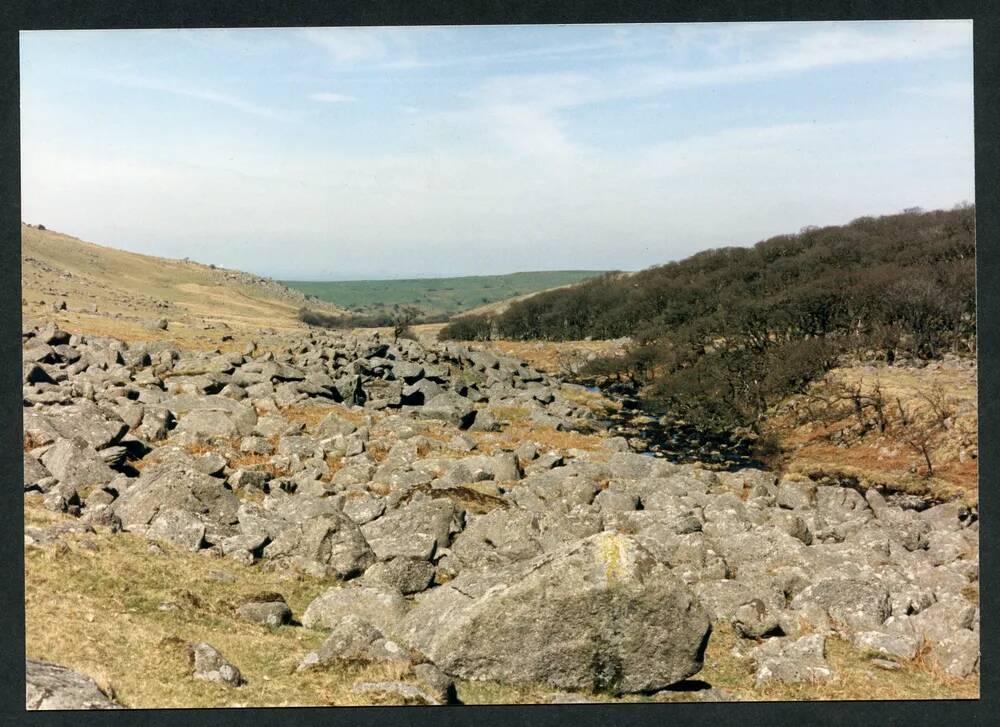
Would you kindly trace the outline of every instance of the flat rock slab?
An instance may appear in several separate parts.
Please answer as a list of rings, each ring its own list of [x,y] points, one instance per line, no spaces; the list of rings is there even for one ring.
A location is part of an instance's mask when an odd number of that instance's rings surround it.
[[[834,679],[836,675],[825,659],[825,636],[818,634],[812,634],[795,640],[779,638],[768,640],[750,653],[757,666],[755,685],[759,688],[770,683],[809,683]]]
[[[407,610],[407,602],[398,590],[382,585],[373,586],[347,585],[332,588],[312,601],[302,616],[302,624],[308,628],[333,629],[343,620],[349,617],[360,616],[386,634],[391,634],[396,631]]]

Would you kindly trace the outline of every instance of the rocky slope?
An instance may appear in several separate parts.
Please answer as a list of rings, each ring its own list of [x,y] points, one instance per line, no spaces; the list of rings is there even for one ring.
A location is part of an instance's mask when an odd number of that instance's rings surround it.
[[[294,656],[302,679],[350,664],[383,664],[392,678],[356,682],[351,691],[360,702],[447,703],[456,699],[456,682],[546,687],[587,697],[655,694],[702,672],[715,633],[736,634],[732,651],[763,695],[778,684],[818,685],[841,678],[828,657],[828,644],[844,642],[885,670],[922,664],[940,681],[975,678],[979,663],[978,514],[958,501],[930,506],[920,498],[821,484],[799,475],[779,479],[765,471],[714,472],[636,454],[601,430],[599,404],[584,391],[512,358],[457,345],[386,339],[375,333],[269,333],[233,352],[182,350],[167,340],[130,344],[116,338],[71,334],[45,321],[23,327],[25,505],[68,515],[55,525],[25,528],[27,549],[53,549],[80,532],[141,536],[165,553],[187,551],[225,560],[250,574],[287,574],[321,583],[318,595],[297,612],[280,593],[260,593],[238,604],[238,617],[274,628],[329,632],[321,643]],[[191,676],[240,693],[265,676],[229,660],[210,643],[189,644]]]

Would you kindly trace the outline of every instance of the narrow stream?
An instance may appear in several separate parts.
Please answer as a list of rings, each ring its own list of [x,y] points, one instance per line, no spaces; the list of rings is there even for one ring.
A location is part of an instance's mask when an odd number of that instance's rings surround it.
[[[685,421],[669,412],[656,412],[643,409],[634,387],[620,382],[599,382],[588,380],[579,382],[592,392],[599,393],[621,406],[602,423],[612,435],[626,437],[632,451],[681,464],[700,462],[711,469],[734,470],[751,467],[763,468],[765,464],[753,455],[753,440],[732,432],[711,430]]]

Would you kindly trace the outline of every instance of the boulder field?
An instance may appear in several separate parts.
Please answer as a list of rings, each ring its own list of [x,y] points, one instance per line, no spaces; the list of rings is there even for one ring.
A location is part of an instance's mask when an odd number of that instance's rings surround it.
[[[246,568],[293,569],[330,585],[302,614],[292,614],[278,593],[240,608],[242,617],[279,627],[329,630],[321,649],[301,654],[300,671],[351,662],[399,662],[409,669],[406,681],[356,684],[359,695],[393,694],[409,702],[440,704],[455,700],[454,679],[545,685],[572,692],[653,693],[699,674],[713,627],[732,628],[758,685],[837,679],[825,656],[825,640],[833,634],[888,665],[922,657],[949,675],[964,677],[979,669],[979,608],[964,595],[978,584],[978,515],[957,502],[934,503],[750,469],[721,473],[632,453],[623,439],[605,435],[590,449],[546,445],[546,437],[502,438],[514,424],[562,434],[603,431],[600,419],[573,394],[577,388],[513,359],[453,344],[386,340],[373,332],[275,334],[263,345],[226,353],[181,351],[164,342],[143,344],[72,334],[44,322],[23,326],[24,488],[51,509],[77,517],[78,529],[102,527],[241,562]],[[55,665],[28,662],[28,708],[110,705],[88,678]],[[254,680],[207,643],[191,646],[193,674],[233,686]],[[48,529],[26,528],[25,546],[42,545],[73,529],[63,524]]]

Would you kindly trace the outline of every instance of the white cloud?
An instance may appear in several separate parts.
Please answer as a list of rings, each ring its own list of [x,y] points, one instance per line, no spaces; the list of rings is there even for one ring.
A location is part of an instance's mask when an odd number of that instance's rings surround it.
[[[824,24],[789,41],[780,39],[761,45],[758,38],[779,27],[773,24],[709,27],[695,33],[718,49],[717,62],[700,68],[676,68],[666,64],[621,68],[608,71],[504,74],[490,77],[466,95],[474,105],[463,111],[435,115],[438,120],[472,135],[474,127],[514,152],[550,156],[563,156],[584,151],[569,135],[561,117],[566,111],[591,104],[657,97],[673,89],[746,83],[833,66],[944,56],[970,48],[971,24],[959,22],[939,23],[911,23],[873,28],[870,24]],[[960,84],[946,88],[935,88],[930,91],[952,97],[961,92]],[[668,42],[677,37],[690,44],[690,32],[681,33],[672,27],[667,32]]]
[[[733,129],[626,152],[601,152],[583,149],[539,159],[531,148],[515,155],[502,148],[385,154],[319,152],[308,156],[265,148],[237,168],[226,162],[234,149],[205,147],[195,167],[174,162],[158,164],[120,157],[57,153],[41,143],[24,145],[23,185],[24,217],[102,243],[290,277],[456,274],[548,268],[636,268],[690,254],[707,246],[747,243],[808,224],[828,224],[916,205],[934,209],[971,196],[972,140],[944,138],[936,145],[919,145],[927,130],[902,128],[889,121],[877,123],[794,124]],[[543,121],[518,117],[509,128],[536,128],[536,144],[552,132]],[[935,175],[912,174],[913,169],[935,169]],[[292,258],[283,253],[291,244],[297,252]]]
[[[353,27],[331,27],[327,28],[311,28],[300,31],[301,37],[323,48],[333,61],[339,64],[346,64],[383,58],[387,52],[387,47],[381,33],[369,29]]]
[[[200,100],[228,107],[247,114],[275,120],[289,120],[289,115],[281,110],[247,101],[233,94],[205,88],[164,80],[158,78],[123,74],[85,73],[90,78],[128,88],[156,91]]]
[[[326,103],[340,103],[356,101],[356,97],[343,94],[328,92],[317,92],[309,95],[309,99],[319,102]]]
[[[922,96],[936,99],[972,101],[973,97],[973,83],[969,81],[949,82],[937,83],[921,86],[908,86],[901,89],[904,94]]]
[[[592,103],[648,96],[679,88],[746,83],[827,67],[945,56],[967,51],[971,46],[971,24],[960,22],[905,23],[898,27],[873,29],[866,25],[840,24],[809,32],[791,42],[773,41],[764,52],[749,52],[760,47],[758,36],[775,26],[723,28],[703,31],[716,40],[717,47],[739,57],[737,61],[720,59],[717,63],[697,68],[677,67],[662,63],[603,72],[596,70],[589,73],[530,73],[495,76],[482,84],[471,96],[483,104],[498,103],[507,104],[522,103],[550,109],[574,107]]]

